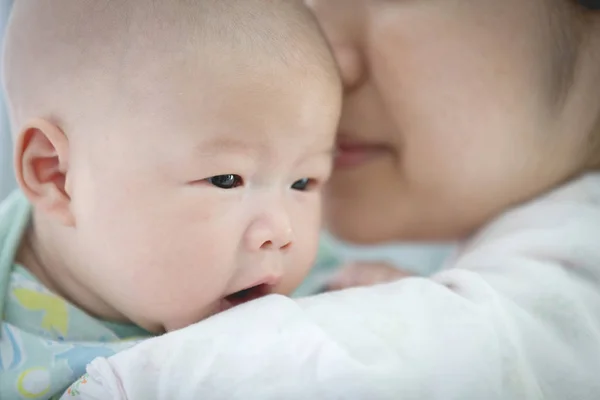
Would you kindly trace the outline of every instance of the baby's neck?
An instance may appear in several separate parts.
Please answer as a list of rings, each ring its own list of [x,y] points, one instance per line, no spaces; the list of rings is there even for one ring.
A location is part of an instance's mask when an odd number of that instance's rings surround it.
[[[78,253],[76,244],[70,232],[65,228],[56,226],[42,217],[34,213],[31,226],[26,233],[23,238],[15,261],[32,273],[44,286],[89,314],[100,319],[117,322],[128,322],[126,318],[95,294],[92,289],[93,283],[78,278],[75,272],[81,268],[85,268],[84,261],[80,261],[81,257]]]

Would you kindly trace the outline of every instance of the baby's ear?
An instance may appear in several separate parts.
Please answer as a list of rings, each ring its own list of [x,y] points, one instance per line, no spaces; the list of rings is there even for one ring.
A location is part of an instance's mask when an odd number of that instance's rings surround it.
[[[66,185],[69,162],[69,145],[67,137],[57,125],[44,119],[35,119],[26,125],[16,138],[15,152],[14,156],[16,177],[21,189],[35,208],[64,225],[74,226],[74,218],[70,208],[71,200]]]

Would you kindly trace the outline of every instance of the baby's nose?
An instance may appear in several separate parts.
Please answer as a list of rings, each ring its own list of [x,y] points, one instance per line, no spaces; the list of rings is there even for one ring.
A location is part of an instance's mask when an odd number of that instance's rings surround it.
[[[245,241],[246,246],[249,251],[283,251],[289,249],[293,243],[293,232],[289,218],[284,212],[276,212],[262,215],[255,219],[247,229]]]

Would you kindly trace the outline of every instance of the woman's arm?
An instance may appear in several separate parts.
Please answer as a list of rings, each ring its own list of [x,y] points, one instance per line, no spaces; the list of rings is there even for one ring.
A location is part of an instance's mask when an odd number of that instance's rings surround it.
[[[484,276],[471,271],[455,270],[433,280],[411,278],[388,285],[344,291],[298,301],[278,296],[272,296],[238,308],[186,329],[153,339],[109,359],[99,359],[87,369],[92,377],[102,383],[117,382],[125,399],[307,399],[417,399],[421,400],[454,399],[468,400],[521,399],[598,399],[600,388],[596,374],[600,365],[600,289],[562,270],[535,262],[521,262],[506,274]]]

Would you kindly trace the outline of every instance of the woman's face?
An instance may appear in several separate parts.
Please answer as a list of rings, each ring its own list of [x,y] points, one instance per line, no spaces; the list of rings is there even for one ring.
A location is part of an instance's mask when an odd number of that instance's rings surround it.
[[[570,177],[582,167],[591,128],[598,115],[600,69],[587,62],[588,51],[581,62],[571,64],[569,28],[574,22],[565,10],[550,10],[556,1],[490,0],[307,0],[320,22],[335,52],[345,83],[345,103],[339,133],[340,154],[327,196],[326,206],[327,224],[333,233],[347,240],[364,243],[398,240],[440,240],[462,238],[506,208],[529,199]]]

